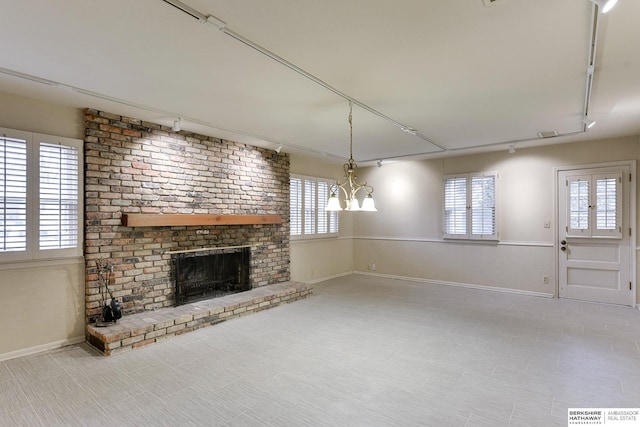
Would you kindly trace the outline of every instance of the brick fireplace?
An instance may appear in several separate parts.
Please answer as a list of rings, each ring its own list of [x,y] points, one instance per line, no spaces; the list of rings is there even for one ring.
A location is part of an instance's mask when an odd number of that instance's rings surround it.
[[[85,112],[85,218],[86,315],[88,323],[99,315],[103,297],[97,275],[96,260],[109,261],[113,266],[109,287],[115,297],[119,299],[125,316],[175,305],[174,290],[171,278],[171,252],[225,246],[250,246],[251,252],[249,280],[253,288],[289,281],[289,156],[269,150],[182,131],[174,133],[169,127],[87,108]],[[281,215],[283,221],[278,224],[171,226],[123,226],[123,214]]]

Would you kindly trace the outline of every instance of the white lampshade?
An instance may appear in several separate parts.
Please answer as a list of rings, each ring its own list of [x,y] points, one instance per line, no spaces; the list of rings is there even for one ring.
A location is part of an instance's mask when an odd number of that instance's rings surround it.
[[[363,201],[362,206],[360,210],[365,211],[377,211],[376,207],[375,206],[374,200],[371,194],[369,194]]]
[[[356,199],[355,197],[350,200],[347,210],[352,211],[357,211],[361,210],[357,198]]]
[[[336,193],[332,194],[328,200],[328,202],[325,210],[328,211],[339,211],[343,210],[341,206],[338,198],[336,194],[334,194]]]

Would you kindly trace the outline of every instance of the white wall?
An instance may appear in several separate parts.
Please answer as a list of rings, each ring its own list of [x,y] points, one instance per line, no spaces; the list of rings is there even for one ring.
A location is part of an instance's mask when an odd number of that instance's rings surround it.
[[[81,258],[63,262],[52,262],[24,263],[0,266],[0,360],[84,340],[84,262]],[[83,135],[82,113],[79,109],[62,107],[0,92],[0,127],[30,131],[47,134],[82,139]]]

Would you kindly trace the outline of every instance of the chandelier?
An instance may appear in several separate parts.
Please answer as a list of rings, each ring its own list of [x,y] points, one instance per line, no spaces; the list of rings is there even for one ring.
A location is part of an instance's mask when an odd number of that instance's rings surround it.
[[[344,174],[345,174],[342,183],[338,179],[330,188],[330,196],[326,207],[326,211],[339,211],[343,210],[338,197],[339,190],[342,190],[345,197],[347,211],[377,211],[372,195],[374,188],[365,182],[361,183],[358,182],[356,173],[357,165],[354,161],[353,156],[353,143],[352,102],[349,100],[349,118],[348,118],[350,129],[350,157],[347,163],[343,164]],[[357,193],[363,190],[366,194],[361,207],[357,198]]]

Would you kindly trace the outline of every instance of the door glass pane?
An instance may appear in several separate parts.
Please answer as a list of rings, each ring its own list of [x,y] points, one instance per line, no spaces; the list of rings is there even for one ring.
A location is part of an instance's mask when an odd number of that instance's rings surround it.
[[[589,181],[584,180],[569,181],[569,225],[570,229],[579,230],[587,230],[589,222]]]
[[[612,178],[601,178],[596,180],[596,207],[596,229],[601,230],[614,230],[618,227],[617,220],[617,185],[618,179],[614,177]]]

